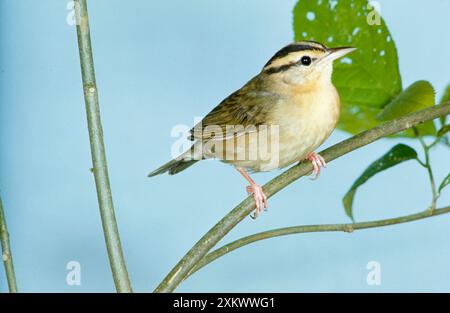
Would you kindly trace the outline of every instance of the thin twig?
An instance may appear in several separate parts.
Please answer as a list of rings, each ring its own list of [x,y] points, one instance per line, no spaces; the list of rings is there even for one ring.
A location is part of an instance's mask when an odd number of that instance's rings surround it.
[[[118,292],[132,292],[131,284],[129,279],[125,261],[122,250],[120,238],[114,211],[112,196],[108,173],[99,105],[92,52],[87,5],[85,0],[76,0],[75,5],[75,10],[77,22],[77,33],[82,75],[90,142],[93,168],[100,212],[105,239],[111,268],[115,285]]]
[[[2,249],[2,257],[5,269],[8,284],[9,292],[12,293],[16,293],[18,292],[15,274],[14,269],[12,254],[10,244],[9,235],[6,222],[6,218],[4,213],[2,200],[0,195],[0,238]]]
[[[320,232],[345,232],[350,233],[356,230],[387,226],[409,222],[427,218],[441,214],[450,213],[450,206],[438,209],[436,209],[431,212],[428,210],[418,213],[394,218],[372,221],[355,223],[335,224],[313,225],[297,226],[275,229],[259,233],[244,237],[223,246],[206,255],[192,270],[189,274],[188,277],[203,267],[220,257],[226,254],[244,246],[258,241],[270,238],[294,234]]]
[[[445,142],[443,138],[442,137],[438,137],[429,145],[428,146],[429,150],[439,143],[441,142],[445,144]]]
[[[214,246],[234,227],[241,221],[250,214],[254,207],[254,203],[252,197],[248,197],[238,205],[205,234],[187,253],[175,266],[163,280],[155,290],[155,292],[172,292],[183,280],[206,254]],[[327,162],[331,161],[354,150],[371,143],[379,139],[399,132],[433,119],[450,114],[450,101],[444,104],[406,115],[398,119],[385,122],[378,126],[352,137],[329,148],[324,150],[321,154]],[[263,186],[264,193],[269,197],[276,193],[299,178],[311,172],[313,166],[308,162],[302,162],[292,167]]]
[[[431,165],[429,152],[432,145],[427,145],[420,133],[417,127],[414,127],[413,129],[420,142],[422,147],[423,147],[425,158],[425,162],[418,160],[420,164],[426,168],[428,175],[432,193],[432,201],[429,209],[432,210],[436,209],[436,206],[437,200],[439,196],[437,190]]]

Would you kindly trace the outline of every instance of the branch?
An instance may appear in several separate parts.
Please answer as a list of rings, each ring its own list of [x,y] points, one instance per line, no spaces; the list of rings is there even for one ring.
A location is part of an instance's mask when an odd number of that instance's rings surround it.
[[[0,195],[0,237],[2,249],[2,258],[4,263],[5,271],[7,278],[8,286],[10,293],[17,293],[18,291],[16,281],[10,244],[8,231],[6,222],[6,218],[4,214],[2,200]]]
[[[234,227],[247,216],[251,213],[254,208],[253,198],[249,196],[231,211],[204,235],[187,253],[175,266],[163,280],[155,290],[155,292],[172,292],[184,279],[204,256],[213,247]],[[396,120],[389,121],[385,122],[378,126],[354,136],[322,151],[321,154],[327,162],[329,162],[341,156],[384,137],[394,134],[433,119],[450,114],[450,101],[446,103],[406,115]],[[270,197],[299,178],[311,172],[313,166],[308,162],[300,162],[299,164],[292,167],[263,186],[264,193]]]
[[[86,0],[76,0],[75,5],[75,11],[77,22],[77,33],[82,75],[90,142],[93,165],[92,171],[94,175],[102,224],[111,268],[115,285],[118,292],[132,292],[131,284],[129,279],[123,254],[117,225],[114,210],[110,185],[107,166],[100,113],[99,108],[98,93],[96,85],[94,66],[93,60],[87,7]]]
[[[350,233],[356,230],[381,227],[409,222],[428,218],[433,216],[450,213],[450,206],[448,206],[443,208],[430,210],[428,209],[419,213],[394,218],[372,221],[355,223],[333,224],[298,226],[275,229],[255,234],[245,237],[239,239],[223,246],[206,255],[191,271],[186,278],[188,277],[200,269],[218,258],[243,246],[262,240],[270,238],[294,234],[320,232],[346,232]]]

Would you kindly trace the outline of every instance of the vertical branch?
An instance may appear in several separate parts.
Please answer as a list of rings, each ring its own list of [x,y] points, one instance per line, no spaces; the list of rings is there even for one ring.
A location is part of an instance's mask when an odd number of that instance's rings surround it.
[[[84,93],[93,166],[93,171],[97,192],[99,207],[109,260],[117,292],[132,292],[131,284],[129,279],[123,254],[117,225],[114,210],[106,159],[99,105],[95,76],[90,35],[88,13],[86,0],[76,0],[75,5],[75,10],[77,22],[77,33],[81,67]]]
[[[4,263],[5,271],[7,278],[8,286],[10,293],[14,293],[18,292],[15,275],[12,256],[9,239],[9,235],[6,222],[6,218],[4,214],[2,200],[0,195],[0,235],[2,250],[2,258]]]

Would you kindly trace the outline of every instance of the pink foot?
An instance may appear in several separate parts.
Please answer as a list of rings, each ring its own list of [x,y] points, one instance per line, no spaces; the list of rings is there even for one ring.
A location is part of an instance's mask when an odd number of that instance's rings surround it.
[[[326,167],[326,163],[322,156],[314,152],[311,152],[307,157],[307,159],[311,161],[313,166],[313,179],[317,179],[319,176],[322,168]]]
[[[249,186],[248,185],[246,189],[249,194],[253,194],[254,202],[255,200],[256,209],[253,215],[249,215],[254,219],[257,218],[261,211],[261,208],[264,207],[264,210],[267,210],[268,206],[267,198],[262,189],[260,185],[255,184],[253,184]]]

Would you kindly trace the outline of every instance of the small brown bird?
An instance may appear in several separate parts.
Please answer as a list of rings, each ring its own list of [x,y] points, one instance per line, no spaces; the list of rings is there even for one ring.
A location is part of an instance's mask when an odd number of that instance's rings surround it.
[[[190,139],[194,142],[190,149],[176,158],[150,173],[148,177],[167,172],[172,175],[180,172],[199,160],[215,158],[235,166],[250,184],[246,191],[254,196],[256,210],[253,217],[257,217],[263,207],[267,209],[267,199],[261,187],[253,181],[248,172],[268,171],[287,166],[305,159],[312,161],[314,177],[319,177],[321,168],[326,166],[324,159],[313,151],[318,147],[330,136],[338,121],[340,110],[340,98],[331,80],[333,61],[355,50],[351,47],[329,48],[319,43],[310,41],[302,41],[287,45],[277,52],[265,65],[260,73],[214,108],[206,117],[192,129]]]

